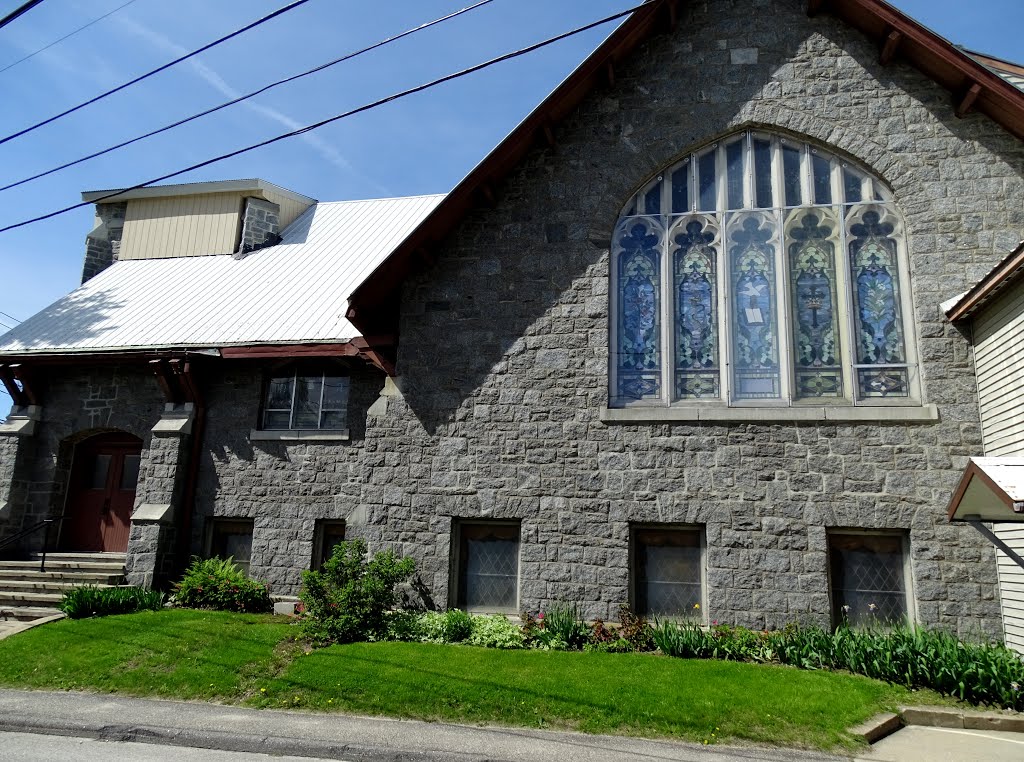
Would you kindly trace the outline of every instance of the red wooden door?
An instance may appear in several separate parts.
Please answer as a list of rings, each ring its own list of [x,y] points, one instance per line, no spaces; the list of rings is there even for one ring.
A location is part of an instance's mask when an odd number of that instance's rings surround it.
[[[142,443],[132,435],[115,433],[99,435],[80,443],[76,449],[69,493],[69,518],[63,532],[63,546],[68,550],[89,551],[125,552],[127,548],[132,507],[134,503]]]

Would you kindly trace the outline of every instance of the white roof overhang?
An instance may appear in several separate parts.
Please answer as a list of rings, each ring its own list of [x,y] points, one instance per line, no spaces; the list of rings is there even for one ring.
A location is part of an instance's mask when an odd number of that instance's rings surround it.
[[[981,457],[971,458],[955,491],[948,509],[948,518],[950,522],[965,521],[979,521],[993,523],[1005,523],[1009,522],[1024,523],[1024,457]]]

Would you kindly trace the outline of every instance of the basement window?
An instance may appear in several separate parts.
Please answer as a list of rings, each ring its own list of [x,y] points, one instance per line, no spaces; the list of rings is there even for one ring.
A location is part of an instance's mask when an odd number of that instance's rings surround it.
[[[248,576],[251,558],[254,523],[252,519],[214,519],[211,525],[208,548],[207,557],[232,558],[237,566]]]
[[[909,618],[908,589],[906,581],[909,577],[907,566],[906,536],[902,534],[856,533],[830,533],[828,540],[830,567],[830,582],[833,610],[833,623],[838,626],[845,620],[855,627],[904,624]]]
[[[468,611],[495,613],[515,613],[518,609],[518,591],[520,530],[520,523],[498,522],[467,523],[456,524],[454,543],[454,555],[457,588],[455,597],[458,607]]]
[[[636,527],[632,533],[632,571],[634,608],[641,616],[664,618],[702,618],[702,533],[700,529],[652,527]]]

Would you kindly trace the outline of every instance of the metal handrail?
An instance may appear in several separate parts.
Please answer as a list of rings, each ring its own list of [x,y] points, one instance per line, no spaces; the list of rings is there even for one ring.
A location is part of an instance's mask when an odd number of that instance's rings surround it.
[[[35,533],[41,529],[45,528],[44,542],[41,554],[40,572],[45,572],[45,567],[46,557],[50,543],[50,529],[53,524],[59,524],[69,517],[65,515],[57,518],[44,519],[32,526],[0,542],[0,550],[15,543],[20,540]]]

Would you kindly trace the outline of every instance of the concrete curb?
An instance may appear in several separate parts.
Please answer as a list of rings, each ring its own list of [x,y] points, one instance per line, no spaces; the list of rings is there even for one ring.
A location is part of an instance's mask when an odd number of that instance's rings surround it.
[[[314,739],[277,736],[245,735],[231,732],[136,725],[99,724],[78,722],[41,722],[33,718],[9,715],[0,717],[0,732],[25,733],[91,738],[98,740],[156,744],[274,756],[295,756],[334,759],[343,759],[349,762],[443,762],[450,759],[459,762],[512,762],[479,755],[447,751],[442,753],[421,751],[371,748],[353,744]]]
[[[39,626],[52,622],[60,620],[67,616],[63,613],[24,622],[3,632],[0,632],[0,641],[13,635],[21,633],[33,628]]]
[[[903,727],[903,721],[899,714],[892,713],[880,713],[860,725],[850,728],[848,732],[855,736],[862,738],[869,744],[873,744],[899,730]]]
[[[933,727],[1024,733],[1024,714],[1013,712],[979,712],[965,711],[953,708],[931,707],[901,707],[899,711],[900,716],[905,724]]]

